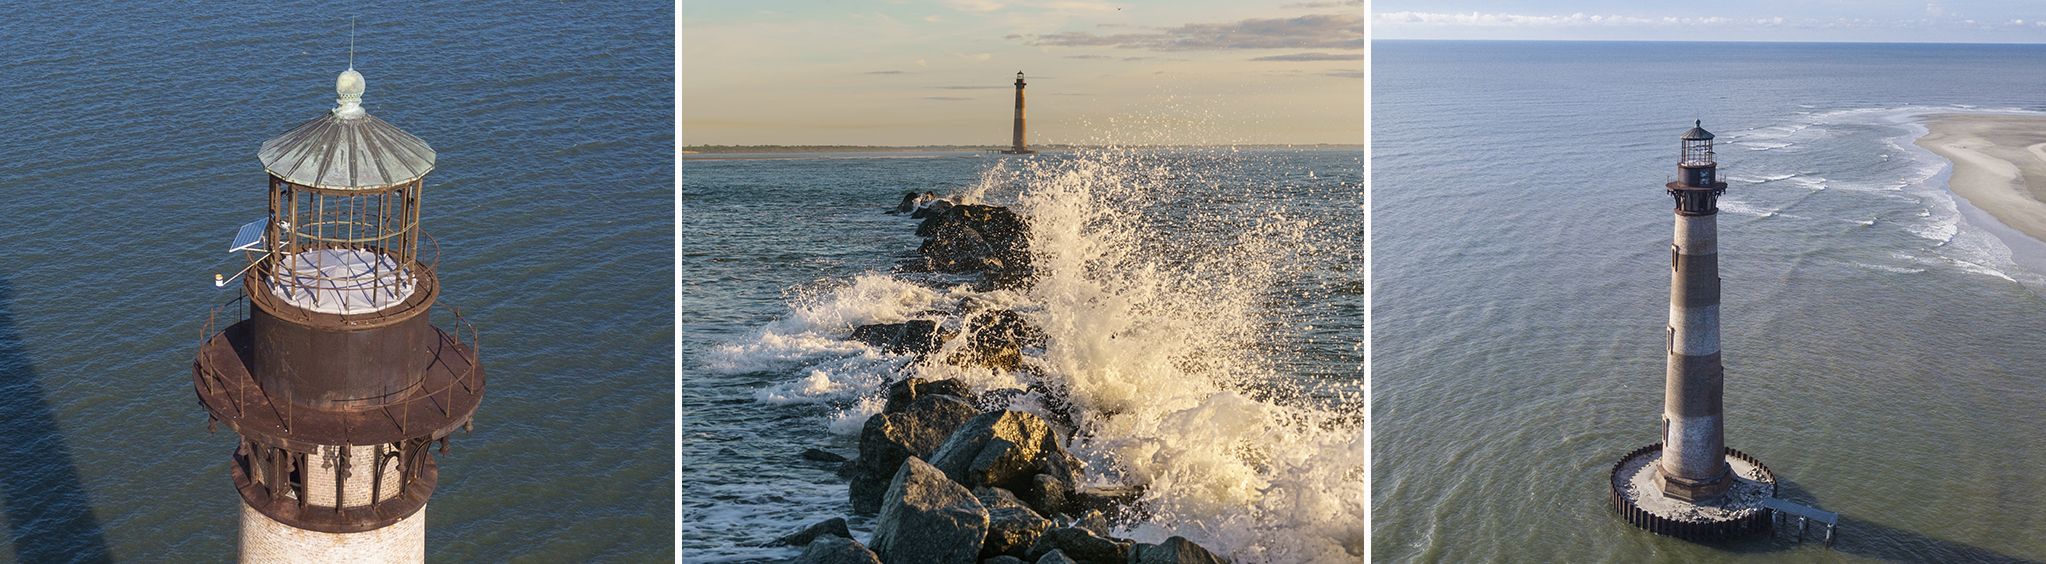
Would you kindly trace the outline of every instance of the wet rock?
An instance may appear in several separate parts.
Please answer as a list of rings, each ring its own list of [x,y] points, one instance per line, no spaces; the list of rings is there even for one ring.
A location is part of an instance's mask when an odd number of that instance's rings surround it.
[[[770,542],[767,546],[803,546],[811,543],[821,537],[832,536],[848,539],[853,538],[845,519],[836,517],[831,519],[814,524],[800,531],[781,537]]]
[[[1087,487],[1075,488],[1070,494],[1069,500],[1070,504],[1069,510],[1074,512],[1099,511],[1116,514],[1137,506],[1137,502],[1144,493],[1143,487],[1119,485],[1115,486]]]
[[[938,272],[955,273],[980,272],[1001,261],[996,254],[996,248],[977,231],[968,226],[957,223],[946,223],[938,226],[917,250],[920,255],[929,259],[931,269]]]
[[[952,332],[941,329],[935,320],[911,320],[901,323],[862,325],[854,329],[851,338],[893,353],[922,355],[936,348],[940,344],[952,337]]]
[[[976,405],[985,411],[1005,410],[1013,408],[1017,400],[1027,396],[1029,391],[1018,388],[1003,388],[988,391],[978,395],[975,399]]]
[[[1098,536],[1106,538],[1111,536],[1113,528],[1108,518],[1100,510],[1088,510],[1070,526],[1086,530]]]
[[[1044,346],[1046,337],[1042,331],[1031,325],[1019,314],[1009,310],[990,310],[970,314],[965,320],[965,334],[970,335],[964,346],[951,362],[963,365],[976,364],[1004,370],[1015,370],[1021,367],[1021,351],[1026,348]]]
[[[835,453],[815,448],[807,448],[800,454],[804,459],[822,462],[844,462],[848,460],[846,457]]]
[[[1035,560],[1035,564],[1079,564],[1072,559],[1068,557],[1060,550],[1052,550]]]
[[[1021,492],[1020,499],[1043,515],[1056,515],[1066,513],[1070,510],[1070,501],[1071,487],[1070,483],[1048,474],[1035,474],[1029,483]]]
[[[1009,507],[1030,508],[1027,504],[1010,491],[999,487],[983,487],[972,488],[972,492],[978,500],[982,502],[983,506],[992,511],[998,508]]]
[[[881,564],[881,560],[865,546],[852,539],[832,536],[826,536],[809,543],[801,555],[791,562],[795,564]]]
[[[1138,544],[1134,546],[1129,560],[1130,564],[1227,564],[1227,560],[1222,559],[1204,548],[1182,537],[1174,536],[1159,544]]]
[[[981,560],[981,564],[1030,564],[1018,557],[1006,555],[1002,555]]]
[[[882,413],[896,413],[902,411],[916,399],[925,395],[947,395],[972,402],[976,399],[965,383],[951,379],[930,381],[914,377],[908,377],[890,384],[887,391],[887,401]]]
[[[1041,403],[1055,428],[1066,429],[1070,430],[1076,428],[1073,417],[1073,408],[1067,400],[1068,395],[1067,388],[1061,384],[1040,379],[1026,383],[1026,390],[1038,394]]]
[[[989,508],[989,527],[979,556],[990,557],[1005,554],[1022,557],[1042,533],[1051,527],[1052,522],[1019,503],[1017,505]]]
[[[969,486],[992,486],[1017,491],[1032,486],[1035,474],[1048,474],[1068,484],[1077,483],[1081,475],[1081,462],[1062,447],[1048,423],[1038,415],[1024,411],[1006,410],[981,414],[965,422],[932,455],[932,463],[961,484]]]
[[[905,213],[914,211],[921,199],[921,195],[914,191],[909,191],[904,196],[898,206],[894,209],[892,213]]]
[[[1124,562],[1133,542],[1100,537],[1087,530],[1073,527],[1051,528],[1043,532],[1027,552],[1026,558],[1037,558],[1040,563],[1043,556],[1054,551],[1063,553],[1066,557],[1080,561],[1101,562]]]
[[[926,219],[940,215],[955,205],[952,202],[932,196],[926,204],[916,209],[912,212],[911,217],[917,219]]]
[[[1020,216],[1004,207],[963,204],[948,207],[943,211],[926,217],[916,230],[916,235],[928,239],[919,251],[937,270],[947,272],[984,272],[997,287],[1013,287],[1027,281],[1031,273],[1027,224]]]
[[[852,459],[838,464],[834,472],[836,476],[842,479],[850,479],[857,475],[857,471],[860,466],[860,462],[856,459]]]
[[[849,485],[849,498],[856,513],[871,514],[880,509],[887,486],[904,460],[911,456],[930,457],[955,431],[979,412],[973,405],[960,398],[938,394],[920,396],[901,412],[880,414],[869,418],[862,430],[858,463]]]
[[[940,471],[918,458],[912,457],[905,460],[891,482],[871,540],[875,553],[887,562],[948,563],[972,564],[978,561],[979,549],[990,525],[988,513],[966,488],[950,480]]]

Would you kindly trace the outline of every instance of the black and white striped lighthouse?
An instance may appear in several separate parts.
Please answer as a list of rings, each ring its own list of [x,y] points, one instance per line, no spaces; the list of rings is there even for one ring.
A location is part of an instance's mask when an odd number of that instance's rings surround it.
[[[1682,135],[1677,180],[1666,184],[1666,192],[1675,199],[1665,386],[1662,456],[1655,479],[1665,496],[1690,501],[1714,498],[1728,488],[1730,468],[1724,459],[1723,376],[1720,342],[1720,281],[1717,258],[1717,197],[1725,192],[1726,183],[1717,178],[1712,135],[1698,122]]]
[[[1612,467],[1611,500],[1619,514],[1631,523],[1655,533],[1701,541],[1738,537],[1770,530],[1776,484],[1774,474],[1756,458],[1725,446],[1720,326],[1721,279],[1718,271],[1717,200],[1728,186],[1718,178],[1711,134],[1698,123],[1682,134],[1677,179],[1666,184],[1666,191],[1674,200],[1674,236],[1670,251],[1671,282],[1668,321],[1665,330],[1666,369],[1660,441],[1627,453]]]

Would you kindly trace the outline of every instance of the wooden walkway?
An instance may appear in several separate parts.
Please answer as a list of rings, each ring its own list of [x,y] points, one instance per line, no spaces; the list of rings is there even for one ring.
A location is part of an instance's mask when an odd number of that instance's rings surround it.
[[[1775,523],[1781,531],[1791,518],[1797,519],[1797,538],[1800,543],[1805,539],[1809,526],[1814,522],[1821,524],[1825,527],[1824,546],[1831,547],[1835,538],[1838,521],[1838,514],[1787,500],[1771,497],[1763,501],[1763,506],[1773,512]]]

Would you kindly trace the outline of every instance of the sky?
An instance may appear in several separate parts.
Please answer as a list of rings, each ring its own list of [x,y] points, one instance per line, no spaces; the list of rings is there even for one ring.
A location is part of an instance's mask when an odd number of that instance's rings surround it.
[[[1361,144],[1364,136],[1364,9],[1360,0],[1187,1],[1028,0],[694,1],[682,4],[681,79],[682,144],[687,145],[1007,145],[1011,135],[1015,73],[1025,72],[1031,144]]]
[[[1370,7],[1372,39],[1456,39],[1871,42],[2046,43],[2046,0],[1718,0],[1699,2],[1656,2],[1600,0],[1566,2],[1517,0],[1375,0]]]

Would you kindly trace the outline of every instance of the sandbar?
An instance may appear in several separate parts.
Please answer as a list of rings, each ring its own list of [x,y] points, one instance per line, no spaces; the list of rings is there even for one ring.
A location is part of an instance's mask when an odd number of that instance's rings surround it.
[[[1997,221],[2037,240],[2046,241],[2046,116],[1967,114],[1932,115],[1924,122],[1929,132],[1916,140],[1916,144],[1951,161],[1953,168],[1948,184],[1951,190],[1970,204],[1994,217]]]

